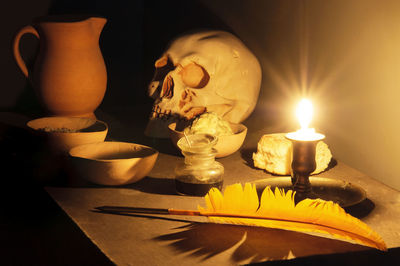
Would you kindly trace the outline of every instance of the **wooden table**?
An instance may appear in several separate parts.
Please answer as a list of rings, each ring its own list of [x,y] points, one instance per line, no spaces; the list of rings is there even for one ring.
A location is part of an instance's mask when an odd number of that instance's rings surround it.
[[[174,149],[168,140],[160,140],[152,144],[158,144],[161,152],[154,168],[146,178],[134,184],[121,187],[105,187],[83,184],[73,187],[46,187],[47,192],[101,251],[114,263],[118,265],[234,265],[274,260],[275,261],[299,258],[293,261],[301,264],[302,260],[317,255],[331,255],[335,258],[342,258],[343,254],[350,254],[344,259],[348,261],[360,259],[364,253],[364,262],[379,261],[390,255],[391,260],[400,258],[390,253],[385,253],[350,243],[287,231],[271,229],[241,226],[209,224],[205,219],[172,216],[142,215],[117,215],[100,213],[93,211],[95,207],[105,205],[168,208],[197,209],[197,204],[204,205],[203,199],[198,197],[179,196],[175,193],[173,168],[182,158]],[[397,252],[400,245],[400,192],[393,189],[338,161],[336,166],[318,176],[345,180],[361,187],[367,192],[367,200],[353,207],[352,211],[382,236],[389,248]],[[253,167],[251,157],[261,133],[255,131],[249,133],[242,149],[234,154],[217,160],[225,166],[224,186],[235,183],[251,182],[265,178],[275,178],[264,171]],[[121,129],[121,123],[114,127]],[[125,130],[126,135],[133,131]]]
[[[146,178],[134,184],[121,187],[104,187],[86,183],[81,180],[68,186],[46,186],[46,191],[79,228],[104,254],[112,262],[118,265],[188,265],[192,264],[211,265],[232,265],[270,261],[283,262],[288,260],[299,265],[335,265],[340,264],[365,265],[386,264],[400,265],[400,192],[391,188],[340,162],[334,167],[318,176],[344,180],[361,187],[367,192],[367,199],[348,210],[361,219],[381,235],[389,248],[389,252],[382,252],[350,243],[282,230],[241,226],[209,224],[204,219],[170,216],[129,215],[124,216],[93,212],[95,207],[104,205],[196,209],[198,204],[204,204],[203,199],[198,197],[179,196],[175,193],[173,168],[183,158],[168,140],[156,140],[142,137],[143,128],[138,128],[134,121],[116,119],[104,113],[99,118],[109,123],[111,139],[141,143],[155,147],[161,152],[154,168]],[[217,159],[225,166],[224,185],[254,181],[267,178],[276,178],[259,169],[253,168],[251,156],[260,137],[265,133],[277,132],[270,128],[259,130],[253,126],[258,123],[253,121],[248,124],[249,131],[242,149],[229,157]],[[16,207],[25,202],[42,203],[30,197],[30,186],[22,190],[21,184],[25,181],[17,178],[4,187],[14,187],[18,185],[24,194],[15,194],[10,188],[2,194],[7,201],[13,200],[16,202],[4,212],[13,214],[18,222],[12,229],[20,232],[21,221],[27,221],[29,228],[38,229],[30,223],[38,221],[28,218],[37,215],[39,205],[20,213]],[[5,138],[3,126],[10,123],[2,124],[3,147],[11,153],[15,151],[14,143],[7,140],[25,140],[27,136],[23,129],[26,118],[12,116],[12,139]],[[18,145],[16,158],[5,160],[13,164],[4,166],[14,170],[19,168],[13,168],[26,161],[28,166],[33,166],[24,156],[28,142]],[[43,231],[48,234],[46,239],[52,239],[49,234],[57,234],[54,238],[62,237],[62,232],[56,233],[58,226],[53,226],[50,231],[39,229],[38,234]],[[30,178],[32,173],[20,167],[24,171],[15,172],[15,176]],[[21,246],[15,238],[12,246]],[[69,250],[57,250],[57,255]],[[63,258],[53,256],[53,262]],[[29,251],[30,257],[34,257],[34,251]],[[75,244],[69,242],[64,248]],[[11,116],[7,114],[6,121]],[[14,124],[15,119],[20,122]],[[25,235],[23,231],[18,235]]]

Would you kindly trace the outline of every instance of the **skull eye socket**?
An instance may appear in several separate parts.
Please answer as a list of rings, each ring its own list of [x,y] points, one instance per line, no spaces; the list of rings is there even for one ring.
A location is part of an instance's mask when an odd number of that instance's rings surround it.
[[[181,77],[184,84],[189,87],[194,88],[202,88],[206,86],[208,84],[210,77],[207,71],[201,66],[193,62],[185,66],[180,72]]]
[[[173,63],[168,54],[165,54],[155,62],[155,68],[156,68],[153,80],[158,81],[162,81],[169,72],[175,69],[175,67]]]

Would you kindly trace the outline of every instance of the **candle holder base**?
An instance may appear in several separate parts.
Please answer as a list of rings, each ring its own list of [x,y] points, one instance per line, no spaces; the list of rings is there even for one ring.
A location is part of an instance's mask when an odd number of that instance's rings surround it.
[[[296,204],[301,201],[308,198],[309,199],[314,199],[321,198],[321,196],[315,193],[312,190],[308,192],[296,192],[295,197],[295,202]],[[285,188],[285,191],[289,189],[292,189],[293,191],[293,188]]]
[[[357,204],[366,199],[366,191],[360,187],[343,180],[339,180],[330,178],[309,176],[312,189],[310,192],[302,193],[296,193],[295,200],[296,203],[305,198],[313,198],[311,199],[319,198],[328,201],[332,201],[339,204],[343,208],[349,207]],[[289,190],[293,190],[291,177],[273,177],[255,181],[254,183],[260,196],[265,187],[270,186],[273,191],[277,187],[286,191]]]

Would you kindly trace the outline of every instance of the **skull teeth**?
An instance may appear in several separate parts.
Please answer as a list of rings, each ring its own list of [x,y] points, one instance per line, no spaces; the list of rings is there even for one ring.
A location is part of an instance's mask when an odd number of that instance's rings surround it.
[[[163,110],[158,106],[153,106],[150,116],[150,118],[154,118],[163,120],[167,120],[172,119],[182,121],[180,120],[185,120],[186,122],[186,118],[183,118],[181,117],[177,114],[172,114],[172,111],[170,110]]]
[[[176,116],[171,115],[171,110],[164,110],[166,111],[161,110],[161,108],[157,106],[154,106],[152,110],[150,116],[152,118],[156,118],[164,120],[167,120]]]

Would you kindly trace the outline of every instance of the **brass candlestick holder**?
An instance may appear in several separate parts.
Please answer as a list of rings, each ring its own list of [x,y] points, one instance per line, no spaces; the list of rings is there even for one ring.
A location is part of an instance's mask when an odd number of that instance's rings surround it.
[[[288,139],[292,142],[292,161],[291,166],[292,170],[291,177],[291,189],[295,191],[295,200],[296,204],[301,201],[307,198],[312,199],[318,198],[329,201],[333,201],[345,207],[358,203],[366,198],[366,194],[363,189],[347,182],[329,178],[314,177],[310,178],[311,173],[315,172],[316,166],[316,147],[319,141],[323,140],[326,137],[322,134],[316,133],[313,138],[308,140],[302,139],[296,139],[294,134],[289,133],[286,137]]]
[[[296,204],[301,201],[307,198],[314,199],[319,198],[328,201],[332,201],[337,203],[342,207],[346,208],[357,204],[366,199],[366,192],[360,187],[345,180],[311,175],[316,170],[316,149],[318,142],[324,139],[324,135],[320,134],[320,138],[309,140],[303,140],[297,139],[289,133],[285,137],[292,142],[292,151],[291,176],[271,177],[259,180],[255,182],[260,195],[265,187],[270,185],[271,189],[279,188],[285,191],[292,190],[296,192],[294,198]]]
[[[309,179],[310,175],[316,168],[316,163],[315,159],[316,151],[316,146],[318,142],[324,138],[321,134],[321,138],[316,140],[297,140],[286,136],[292,142],[293,148],[292,162],[291,166],[292,170],[291,178],[293,190],[296,191],[295,198],[296,203],[306,198],[317,198],[318,196],[313,192],[311,184]]]
[[[300,102],[296,112],[301,127],[298,131],[287,133],[286,138],[292,142],[292,147],[291,180],[285,177],[279,178],[268,178],[257,182],[257,187],[262,188],[269,185],[272,188],[279,188],[285,190],[295,190],[295,200],[296,204],[301,201],[307,198],[314,199],[319,198],[324,200],[336,202],[343,207],[347,207],[361,202],[366,198],[366,194],[364,190],[357,186],[353,185],[346,181],[321,177],[309,177],[316,170],[316,149],[318,142],[324,139],[325,135],[318,133],[312,128],[308,127],[312,117],[312,103],[308,100],[303,98]]]

